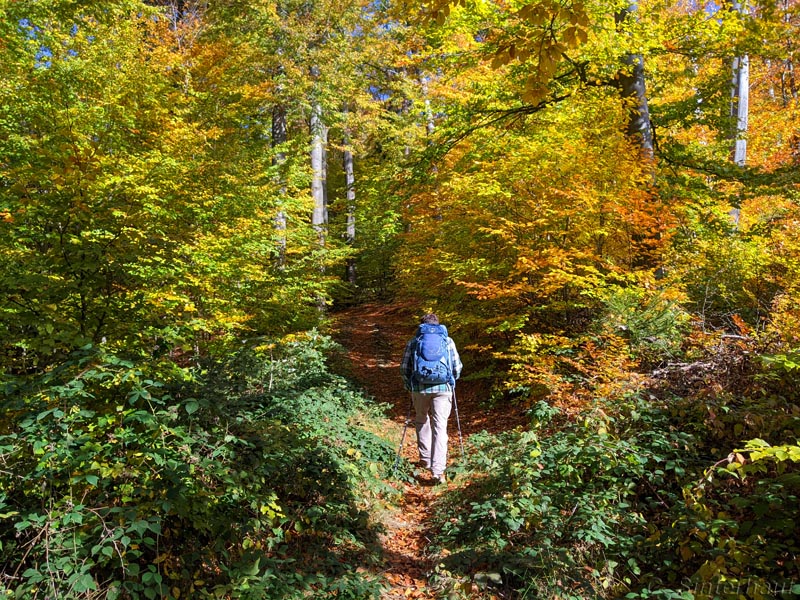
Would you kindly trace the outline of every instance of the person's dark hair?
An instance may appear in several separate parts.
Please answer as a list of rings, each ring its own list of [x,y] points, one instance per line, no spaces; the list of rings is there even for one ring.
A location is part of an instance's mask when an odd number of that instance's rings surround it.
[[[437,325],[439,324],[439,320],[436,314],[432,313],[428,313],[421,318],[421,324]]]

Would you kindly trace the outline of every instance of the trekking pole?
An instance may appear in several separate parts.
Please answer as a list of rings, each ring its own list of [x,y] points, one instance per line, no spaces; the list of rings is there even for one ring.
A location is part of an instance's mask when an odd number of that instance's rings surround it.
[[[463,438],[461,428],[459,415],[456,396],[455,389],[455,384],[453,384],[453,401],[456,418],[458,432],[459,436],[459,440],[461,449],[462,459],[463,461],[465,458],[465,452]]]
[[[404,441],[409,424],[410,424],[411,414],[413,407],[413,396],[410,402],[408,414],[405,422],[400,443],[397,452],[393,468],[392,473],[395,474],[398,466]]]

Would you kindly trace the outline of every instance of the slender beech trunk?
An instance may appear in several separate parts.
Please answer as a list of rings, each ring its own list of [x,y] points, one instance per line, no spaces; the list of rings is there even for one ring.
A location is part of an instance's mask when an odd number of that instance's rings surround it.
[[[421,90],[424,103],[424,110],[426,121],[426,132],[429,138],[434,134],[435,126],[433,113],[428,92],[428,83],[429,79],[426,75],[422,75],[420,79]]]
[[[319,101],[315,99],[312,105],[310,120],[311,144],[311,156],[312,178],[311,189],[313,200],[312,225],[317,233],[319,245],[323,248],[326,244],[328,217],[327,181],[326,153],[327,139],[327,131],[322,118],[322,107]],[[319,294],[316,302],[319,313],[324,313],[327,307],[324,294]],[[325,269],[324,265],[321,261],[319,267],[320,272],[324,273]]]
[[[431,147],[434,143],[435,123],[428,90],[428,76],[423,74],[420,78],[421,91],[423,98],[424,104],[425,120],[427,140],[427,144]],[[436,163],[432,163],[432,172],[436,173],[438,170]],[[442,215],[438,211],[434,218],[441,221]]]
[[[344,136],[343,167],[345,176],[346,196],[346,230],[345,235],[346,243],[351,247],[355,244],[356,228],[356,220],[355,215],[356,199],[354,165],[354,158],[351,150],[349,129],[345,128]],[[351,257],[347,259],[346,270],[346,275],[348,283],[352,285],[356,285],[356,272],[355,259]]]
[[[746,162],[747,148],[746,134],[748,129],[749,99],[749,58],[746,54],[733,60],[733,71],[731,99],[731,116],[735,123],[735,129],[733,136],[732,156],[734,163],[740,166],[744,166]]]
[[[781,74],[781,87],[783,103],[784,107],[788,106],[791,101],[798,99],[798,92],[793,61],[791,57],[793,54],[795,42],[790,36],[786,40],[786,57]],[[792,18],[792,14],[790,0],[783,0],[783,7],[784,15],[783,17],[784,23],[789,24]]]
[[[283,180],[283,174],[279,172],[286,159],[284,150],[278,150],[273,157],[273,164],[278,167],[279,175],[278,173],[279,193],[280,197],[278,210],[275,219],[275,227],[277,234],[278,255],[277,260],[280,267],[285,266],[287,242],[286,238],[287,220],[286,214],[282,206],[286,193],[285,183]],[[279,105],[273,108],[272,117],[272,144],[273,148],[279,147],[287,141],[287,131],[286,110],[284,106]]]
[[[311,190],[314,203],[312,217],[312,224],[318,234],[320,245],[325,245],[326,231],[328,220],[328,209],[326,171],[326,154],[327,130],[322,119],[322,108],[319,102],[315,100],[311,112],[310,125],[312,142],[311,147],[311,156],[312,178]]]
[[[647,161],[653,161],[654,155],[654,146],[644,73],[644,60],[642,54],[636,53],[630,53],[623,56],[624,69],[619,72],[618,77],[620,93],[628,108],[629,116],[626,131],[629,138],[635,141],[640,149],[642,158]],[[634,18],[638,8],[638,0],[629,0],[627,6],[614,16],[618,26],[628,18]]]
[[[406,116],[411,112],[413,105],[412,99],[407,96],[404,96],[399,109],[399,114],[402,115],[404,122]],[[403,81],[408,81],[411,76],[408,71],[408,68],[404,67],[401,70]],[[405,157],[409,157],[411,153],[411,146],[407,143],[405,144],[403,153]]]
[[[732,133],[732,159],[735,164],[742,167],[746,164],[747,148],[746,136],[748,128],[749,104],[749,56],[745,54],[734,58],[732,68],[731,97],[730,116],[735,123],[735,127]],[[740,207],[734,207],[729,211],[734,223],[738,225],[740,214]],[[746,13],[746,5],[742,2],[734,1],[733,9],[742,14]]]
[[[655,186],[656,176],[653,135],[646,88],[643,54],[631,51],[622,56],[623,66],[617,74],[620,95],[628,114],[626,135],[638,150],[643,173],[647,173],[650,187]],[[654,233],[634,227],[630,234],[631,252],[630,267],[635,268],[650,266],[656,269],[656,273],[660,272],[661,267],[656,264],[657,259],[648,248],[655,249],[660,236],[659,232]],[[637,21],[638,0],[627,0],[627,4],[614,15],[618,29],[622,27],[625,21]]]
[[[798,94],[793,63],[792,59],[785,59],[784,66],[781,76],[781,82],[782,96],[784,107],[788,106],[791,101],[798,99]]]
[[[765,69],[768,74],[769,85],[768,88],[768,95],[770,100],[774,101],[776,97],[775,91],[774,80],[772,76],[773,68],[773,63],[771,59],[768,58],[764,60]]]

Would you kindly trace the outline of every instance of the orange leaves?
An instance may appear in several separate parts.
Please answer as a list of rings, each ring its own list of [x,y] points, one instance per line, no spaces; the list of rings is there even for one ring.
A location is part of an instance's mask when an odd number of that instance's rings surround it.
[[[585,336],[573,339],[558,335],[536,334],[524,334],[517,337],[510,349],[497,356],[512,363],[504,385],[510,390],[523,386],[531,390],[527,400],[532,403],[547,396],[553,404],[568,406],[573,410],[589,404],[596,397],[614,398],[622,394],[632,385],[636,385],[636,379],[629,376],[633,363],[629,355],[626,341],[615,335],[596,337]]]
[[[424,579],[416,578],[406,574],[400,573],[387,573],[385,577],[392,587],[401,590],[403,597],[411,599],[427,599],[435,597],[430,590],[426,587]],[[410,565],[406,568],[412,569],[414,565]]]

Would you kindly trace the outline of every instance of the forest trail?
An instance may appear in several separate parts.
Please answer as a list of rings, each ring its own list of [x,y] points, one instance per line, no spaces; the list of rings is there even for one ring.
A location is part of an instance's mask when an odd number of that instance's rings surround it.
[[[352,370],[351,376],[376,401],[390,405],[389,416],[396,424],[395,440],[399,445],[405,420],[409,414],[410,396],[403,388],[400,375],[400,362],[405,345],[415,330],[419,317],[412,305],[396,304],[390,305],[372,304],[359,306],[336,312],[333,316],[336,339],[345,347]],[[383,518],[386,531],[383,541],[385,561],[384,574],[392,586],[383,596],[384,600],[415,598],[435,598],[435,590],[428,586],[427,580],[435,558],[428,553],[429,537],[429,504],[444,488],[430,486],[427,472],[423,473],[417,483],[396,482],[402,493],[399,509]],[[525,423],[523,414],[496,413],[483,405],[487,394],[485,384],[464,379],[458,383],[457,400],[462,432],[466,441],[470,434],[484,430],[495,433]],[[458,432],[454,413],[448,424],[450,464],[460,456]],[[402,456],[412,462],[417,460],[415,432],[412,425],[408,427],[401,452]],[[463,360],[466,341],[453,334]],[[461,486],[458,479],[448,481],[447,490]],[[469,376],[466,365],[463,377]]]

